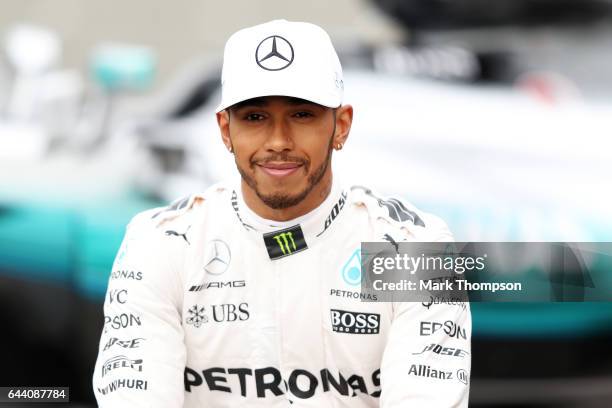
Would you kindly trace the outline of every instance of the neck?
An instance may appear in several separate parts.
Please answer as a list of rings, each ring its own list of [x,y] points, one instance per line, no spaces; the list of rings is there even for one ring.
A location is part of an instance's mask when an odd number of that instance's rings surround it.
[[[260,199],[252,188],[243,180],[241,182],[241,188],[245,202],[249,208],[259,216],[266,219],[270,220],[283,222],[297,218],[310,212],[322,204],[329,195],[331,191],[332,181],[332,174],[328,168],[328,172],[301,202],[291,207],[280,209],[275,209],[268,206]]]

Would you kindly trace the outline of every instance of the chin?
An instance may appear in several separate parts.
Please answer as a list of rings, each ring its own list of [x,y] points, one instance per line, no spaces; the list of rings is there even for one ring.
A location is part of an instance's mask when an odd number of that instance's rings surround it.
[[[261,196],[265,197],[274,198],[281,198],[290,200],[300,195],[303,190],[287,189],[271,189],[264,191],[260,191]]]
[[[257,184],[261,192],[267,195],[270,194],[278,194],[291,196],[298,195],[304,191],[308,186],[305,178],[301,178],[296,180],[280,180],[273,182],[261,183]]]
[[[292,207],[302,202],[307,196],[307,189],[296,190],[292,189],[291,190],[281,189],[280,190],[263,192],[261,190],[257,193],[261,200],[270,207],[276,209],[284,209]]]

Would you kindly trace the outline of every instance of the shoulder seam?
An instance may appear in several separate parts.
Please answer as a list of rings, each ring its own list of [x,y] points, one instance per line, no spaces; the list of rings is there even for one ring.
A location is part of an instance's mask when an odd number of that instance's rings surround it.
[[[427,227],[421,216],[417,212],[407,208],[402,199],[390,197],[388,198],[382,198],[374,194],[372,190],[363,186],[351,186],[350,190],[352,192],[356,190],[362,190],[362,194],[367,196],[372,200],[376,201],[382,211],[383,207],[386,211],[386,218],[401,224],[408,222],[416,226]]]

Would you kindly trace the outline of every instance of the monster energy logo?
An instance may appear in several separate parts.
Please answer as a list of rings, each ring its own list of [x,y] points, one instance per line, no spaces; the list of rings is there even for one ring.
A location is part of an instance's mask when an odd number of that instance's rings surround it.
[[[279,231],[275,231],[270,233],[264,234],[264,239],[269,256],[273,260],[294,254],[307,248],[303,233],[300,226],[298,225]]]
[[[292,232],[286,232],[273,236],[282,251],[283,255],[290,254],[292,252],[291,245],[293,250],[293,251],[297,250],[293,236]]]

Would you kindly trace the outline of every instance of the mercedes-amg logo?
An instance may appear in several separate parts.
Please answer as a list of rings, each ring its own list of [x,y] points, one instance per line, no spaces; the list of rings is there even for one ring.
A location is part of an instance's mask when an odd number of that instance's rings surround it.
[[[256,50],[256,63],[262,68],[269,71],[276,71],[281,70],[289,66],[292,62],[294,58],[294,53],[292,45],[287,40],[280,36],[276,35],[272,35],[261,41]]]
[[[208,260],[204,267],[206,272],[213,275],[220,275],[226,271],[231,261],[231,252],[228,245],[223,240],[213,240],[208,243],[206,250]]]

